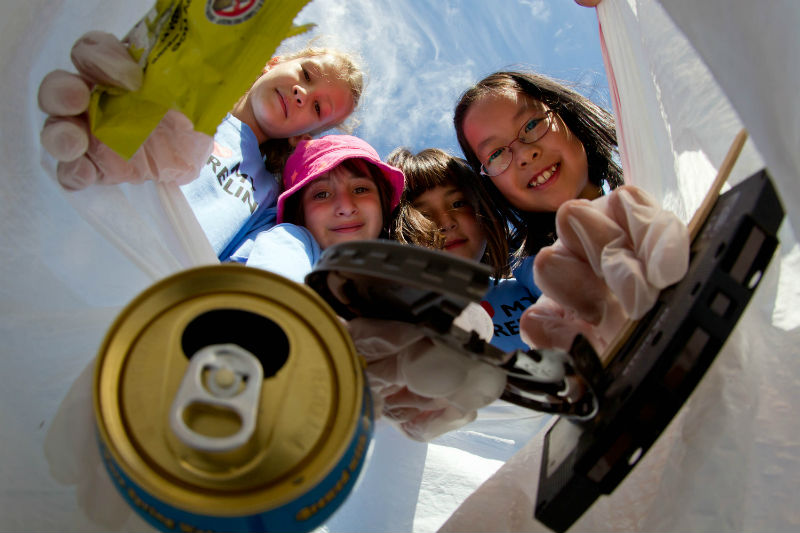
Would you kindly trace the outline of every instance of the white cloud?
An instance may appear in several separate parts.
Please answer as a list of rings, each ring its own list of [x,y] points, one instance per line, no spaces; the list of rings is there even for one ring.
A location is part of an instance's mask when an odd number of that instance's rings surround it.
[[[440,1],[398,0],[392,1],[364,0],[314,0],[299,15],[297,22],[315,22],[318,26],[312,34],[324,36],[326,44],[357,52],[365,61],[368,81],[357,116],[361,124],[355,133],[369,141],[384,158],[393,148],[403,145],[415,150],[436,146],[460,154],[452,124],[452,113],[459,95],[474,82],[494,71],[519,65],[540,70],[555,53],[554,48],[563,37],[556,39],[552,20],[558,18],[551,0],[520,0],[516,2],[488,2],[481,0]],[[294,41],[303,43],[308,37],[300,37]],[[567,1],[558,0],[558,6]]]
[[[551,16],[550,4],[544,0],[520,0],[520,3],[527,6],[530,6],[531,13],[534,18],[544,21],[548,21]]]

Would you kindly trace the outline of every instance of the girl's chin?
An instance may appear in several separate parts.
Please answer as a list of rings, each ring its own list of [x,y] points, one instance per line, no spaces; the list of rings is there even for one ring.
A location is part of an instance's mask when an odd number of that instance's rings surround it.
[[[537,212],[541,213],[557,211],[560,206],[567,201],[583,197],[580,192],[564,191],[554,189],[550,191],[538,191],[534,193],[535,197],[530,196],[519,202],[514,206],[521,211],[533,213]]]

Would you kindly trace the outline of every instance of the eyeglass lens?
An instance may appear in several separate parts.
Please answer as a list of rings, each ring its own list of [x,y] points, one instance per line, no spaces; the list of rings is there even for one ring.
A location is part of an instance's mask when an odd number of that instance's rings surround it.
[[[535,142],[541,138],[549,131],[552,112],[547,112],[544,116],[536,117],[531,117],[524,123],[519,132],[517,138],[521,143],[528,144]],[[510,147],[513,142],[508,145],[497,149],[492,152],[482,166],[485,173],[490,176],[494,176],[498,175],[506,170],[510,164],[513,158],[513,153]]]

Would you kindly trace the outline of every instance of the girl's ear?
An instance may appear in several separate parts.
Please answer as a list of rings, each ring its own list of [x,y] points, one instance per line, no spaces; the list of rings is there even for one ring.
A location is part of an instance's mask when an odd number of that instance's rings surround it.
[[[262,70],[262,74],[266,73],[267,72],[273,67],[281,62],[282,60],[281,56],[276,56],[272,58],[271,58],[269,62],[267,64]]]
[[[292,147],[296,147],[299,142],[305,140],[312,140],[312,136],[310,134],[306,133],[304,134],[293,136],[288,138],[289,143]]]

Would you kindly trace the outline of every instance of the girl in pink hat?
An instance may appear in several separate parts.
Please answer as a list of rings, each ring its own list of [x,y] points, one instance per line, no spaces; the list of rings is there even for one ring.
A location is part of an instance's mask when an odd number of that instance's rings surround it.
[[[382,162],[374,148],[360,138],[347,135],[329,135],[320,138],[300,141],[287,162],[283,172],[283,191],[277,201],[277,226],[262,232],[256,238],[246,264],[272,271],[301,283],[326,247],[343,242],[387,237],[391,213],[398,204],[405,184],[402,171]]]

